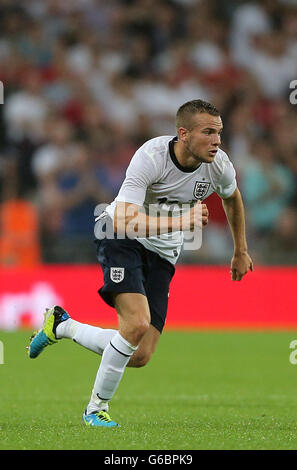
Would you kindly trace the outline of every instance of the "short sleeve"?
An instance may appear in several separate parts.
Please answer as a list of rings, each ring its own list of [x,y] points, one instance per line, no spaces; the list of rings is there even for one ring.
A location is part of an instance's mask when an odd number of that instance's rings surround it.
[[[121,187],[118,195],[116,199],[117,201],[133,203],[142,206],[145,200],[147,188],[159,179],[160,169],[159,169],[153,153],[148,151],[146,148],[142,147],[136,151],[127,169],[125,179]]]
[[[236,174],[235,170],[233,165],[225,153],[222,158],[222,175],[220,179],[216,189],[216,193],[223,199],[227,199],[227,198],[231,197],[237,187]]]

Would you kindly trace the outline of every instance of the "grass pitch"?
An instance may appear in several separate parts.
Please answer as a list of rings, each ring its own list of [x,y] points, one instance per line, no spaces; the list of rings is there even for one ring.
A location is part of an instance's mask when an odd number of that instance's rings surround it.
[[[0,449],[66,449],[142,450],[251,449],[297,449],[297,366],[289,362],[290,342],[297,338],[297,332],[244,332],[164,332],[154,356],[148,365],[141,369],[127,369],[110,407],[110,412],[113,419],[121,424],[121,428],[90,429],[83,426],[81,416],[89,398],[99,363],[100,357],[68,340],[63,340],[43,352],[40,357],[32,360],[28,358],[25,349],[30,332],[19,331],[14,333],[0,332],[0,339],[4,345],[4,364],[0,366]]]

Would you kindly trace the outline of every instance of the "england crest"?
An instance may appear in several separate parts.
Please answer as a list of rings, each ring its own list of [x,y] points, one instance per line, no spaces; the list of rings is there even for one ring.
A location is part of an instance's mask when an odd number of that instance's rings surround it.
[[[124,278],[125,268],[121,267],[111,267],[110,270],[110,277],[112,281],[116,283],[120,283]]]
[[[209,189],[210,185],[210,183],[208,182],[199,182],[198,180],[195,184],[195,185],[193,193],[194,197],[199,200],[205,197]]]

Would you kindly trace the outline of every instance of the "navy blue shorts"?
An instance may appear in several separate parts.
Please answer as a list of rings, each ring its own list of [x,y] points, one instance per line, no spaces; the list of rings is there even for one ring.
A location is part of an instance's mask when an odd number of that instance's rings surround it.
[[[100,288],[98,292],[105,302],[114,308],[113,298],[112,294],[119,293],[140,293],[146,296],[148,301],[151,317],[151,324],[161,332],[165,323],[167,311],[169,291],[169,286],[175,271],[174,266],[169,262],[150,250],[148,250],[140,243],[136,240],[128,239],[109,239],[105,238],[102,240],[96,240],[97,250],[97,257],[103,271],[104,277],[104,285]]]

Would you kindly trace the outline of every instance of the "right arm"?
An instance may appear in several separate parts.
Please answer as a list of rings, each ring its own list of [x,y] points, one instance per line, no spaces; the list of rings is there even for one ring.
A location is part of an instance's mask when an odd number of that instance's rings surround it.
[[[124,202],[117,202],[117,203],[114,215],[114,232],[118,234],[124,234],[132,238],[136,236],[143,237],[154,236],[177,231],[188,230],[192,231],[196,227],[200,227],[200,228],[208,223],[208,211],[206,205],[198,201],[187,213],[182,216],[158,216],[147,215],[144,211],[143,207],[135,204]]]
[[[195,226],[202,225],[201,220],[201,211],[204,215],[203,223],[205,226],[207,222],[208,212],[206,206],[202,205],[200,201],[185,214],[182,216],[173,217],[164,215],[156,216],[146,214],[143,205],[145,199],[147,188],[152,184],[162,178],[162,164],[155,159],[153,151],[149,151],[145,148],[141,147],[134,155],[127,170],[125,179],[117,197],[117,201],[113,219],[114,219],[114,232],[118,234],[124,234],[130,237],[144,237],[159,235],[184,230],[193,230]]]

